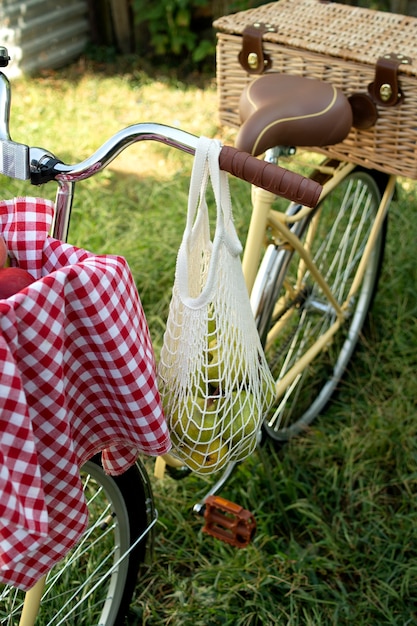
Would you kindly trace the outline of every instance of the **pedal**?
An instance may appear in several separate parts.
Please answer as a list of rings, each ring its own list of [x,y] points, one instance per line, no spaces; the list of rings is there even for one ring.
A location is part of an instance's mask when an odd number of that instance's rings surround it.
[[[256,522],[252,513],[239,505],[218,496],[210,495],[205,501],[205,508],[204,512],[205,524],[202,530],[206,533],[235,547],[242,548],[247,547],[253,538],[256,530]]]

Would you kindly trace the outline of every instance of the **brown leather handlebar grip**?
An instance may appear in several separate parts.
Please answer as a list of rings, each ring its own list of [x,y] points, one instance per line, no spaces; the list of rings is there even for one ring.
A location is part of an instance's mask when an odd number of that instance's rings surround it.
[[[230,146],[223,146],[220,153],[219,160],[220,168],[246,181],[273,193],[304,206],[315,207],[318,201],[322,188],[319,183],[303,176],[280,167],[272,163],[266,162]]]

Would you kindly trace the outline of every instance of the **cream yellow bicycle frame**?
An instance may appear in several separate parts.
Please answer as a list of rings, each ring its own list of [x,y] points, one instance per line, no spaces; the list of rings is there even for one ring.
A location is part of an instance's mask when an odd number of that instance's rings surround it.
[[[316,266],[310,253],[311,243],[314,237],[315,217],[312,218],[304,244],[291,232],[289,226],[296,221],[302,219],[311,209],[305,208],[294,216],[290,217],[272,208],[274,195],[260,188],[253,188],[252,193],[253,209],[242,264],[249,294],[251,294],[265,241],[265,234],[267,229],[271,231],[275,239],[286,244],[300,256],[297,281],[300,287],[307,270],[320,287],[336,314],[336,320],[329,328],[300,358],[276,385],[276,400],[282,397],[286,390],[313,360],[328,344],[344,322],[351,299],[355,296],[361,284],[370,257],[388,210],[395,186],[396,176],[390,176],[382,198],[366,245],[349,293],[343,303],[338,303],[325,279]],[[324,183],[320,201],[324,199],[356,167],[352,163],[339,163],[337,167],[330,170],[331,178]],[[266,348],[276,339],[285,321],[284,315],[268,333]],[[329,172],[327,167],[323,165],[323,171]]]

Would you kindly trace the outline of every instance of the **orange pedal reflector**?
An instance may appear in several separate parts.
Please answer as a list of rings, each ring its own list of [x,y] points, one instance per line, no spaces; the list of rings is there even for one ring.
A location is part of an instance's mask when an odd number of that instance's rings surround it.
[[[253,514],[239,505],[218,496],[210,495],[205,501],[205,510],[204,512],[205,524],[202,530],[206,533],[227,543],[235,547],[244,548],[251,542],[256,530],[256,523]]]

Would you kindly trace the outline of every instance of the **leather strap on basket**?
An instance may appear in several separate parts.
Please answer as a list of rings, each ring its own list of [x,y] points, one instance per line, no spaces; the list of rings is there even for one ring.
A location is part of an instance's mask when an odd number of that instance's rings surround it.
[[[368,90],[371,97],[378,105],[385,107],[394,106],[401,102],[403,95],[401,91],[398,76],[398,69],[401,64],[406,64],[411,62],[410,58],[400,54],[391,53],[379,58],[376,64],[375,77],[374,81],[369,85]]]
[[[238,56],[239,62],[243,69],[250,74],[261,74],[272,66],[271,58],[264,52],[262,39],[265,32],[274,32],[276,29],[269,24],[260,23],[256,23],[251,25],[246,26],[242,34],[242,48]]]

